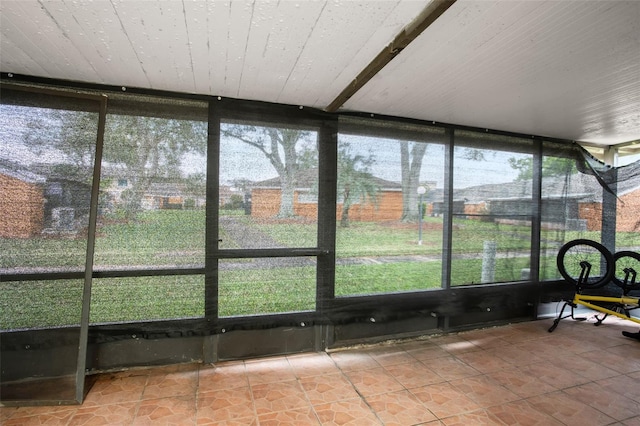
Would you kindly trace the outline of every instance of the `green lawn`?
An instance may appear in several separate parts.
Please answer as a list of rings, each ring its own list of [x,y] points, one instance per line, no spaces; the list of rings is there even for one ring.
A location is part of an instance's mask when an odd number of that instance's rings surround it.
[[[336,267],[336,297],[436,289],[441,287],[442,221],[437,218],[425,218],[422,236],[423,244],[418,246],[417,224],[372,223],[352,222],[350,227],[337,229],[336,254],[339,261]],[[144,212],[135,222],[128,223],[114,218],[101,220],[96,241],[95,264],[97,268],[119,268],[134,266],[145,268],[168,267],[185,267],[204,264],[205,214],[203,210],[164,210]],[[204,316],[204,276],[175,276],[97,279],[93,281],[91,323],[101,323],[200,317]],[[219,278],[219,313],[221,317],[315,310],[315,267],[311,265],[269,267],[255,267],[250,259],[234,262],[240,266],[220,269]],[[452,285],[478,284],[482,273],[482,249],[485,241],[494,241],[498,248],[495,271],[495,282],[519,280],[523,269],[529,267],[529,227],[502,225],[474,220],[458,220],[454,223],[453,238]],[[81,280],[0,282],[0,329],[58,326],[78,323],[80,316]],[[50,238],[0,239],[1,268],[47,268],[51,270],[83,269],[87,242],[82,238]],[[298,222],[253,223],[248,216],[236,217],[284,247],[313,246],[316,240],[317,225]],[[596,234],[543,231],[543,245],[563,237],[565,241],[578,237],[598,239]],[[543,278],[558,278],[554,256],[541,257],[541,274]],[[637,235],[619,234],[617,241],[620,246],[638,244]],[[223,227],[219,232],[227,247],[241,247]]]

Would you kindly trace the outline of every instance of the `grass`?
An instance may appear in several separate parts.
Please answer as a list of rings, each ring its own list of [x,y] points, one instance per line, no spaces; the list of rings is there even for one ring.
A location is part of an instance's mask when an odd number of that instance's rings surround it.
[[[346,296],[414,291],[441,288],[441,262],[396,262],[384,264],[336,266],[336,277],[335,292],[338,297]]]
[[[418,246],[417,224],[352,222],[350,227],[336,229],[336,257],[345,260],[336,266],[336,297],[436,289],[441,287],[442,219],[425,217],[422,236],[423,244]],[[98,268],[149,267],[182,267],[205,264],[205,213],[201,210],[165,210],[143,212],[135,223],[106,218],[97,231],[95,263]],[[125,278],[94,279],[92,288],[91,323],[103,323],[200,317],[204,316],[204,276],[195,275]],[[253,261],[246,258],[239,269],[221,268],[219,275],[219,315],[223,317],[315,310],[316,268],[310,265],[269,268],[252,267]],[[524,226],[508,225],[472,220],[456,220],[454,224],[451,279],[452,285],[476,284],[481,282],[483,245],[486,240],[495,241],[498,249],[494,282],[521,280],[522,270],[529,267],[530,228]],[[0,282],[0,329],[70,325],[79,323],[82,282],[73,280]],[[83,269],[87,241],[82,238],[34,238],[30,239],[0,239],[1,268]],[[249,217],[236,214],[237,219],[265,234],[286,248],[316,246],[317,225],[292,221],[253,223]],[[543,246],[556,240],[553,246],[577,237],[599,239],[599,234],[543,231]],[[554,256],[544,256],[540,259],[542,278],[558,278]],[[619,247],[638,245],[637,233],[617,235]],[[223,229],[219,230],[227,248],[241,246]]]
[[[269,269],[255,269],[251,268],[239,270],[220,271],[219,283],[219,316],[224,317],[315,310],[316,296],[315,286],[316,280],[316,268],[312,266],[303,266],[299,267],[284,267]]]
[[[96,240],[95,257],[95,266],[148,265],[153,266],[167,264],[179,266],[199,264],[204,264],[205,231],[205,215],[204,210],[163,210],[159,211],[147,211],[140,214],[136,222],[119,222],[107,223],[99,228]]]

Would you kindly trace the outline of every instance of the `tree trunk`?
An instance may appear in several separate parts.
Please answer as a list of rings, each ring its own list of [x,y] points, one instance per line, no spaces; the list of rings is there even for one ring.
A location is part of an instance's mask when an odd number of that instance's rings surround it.
[[[409,142],[400,142],[401,156],[402,187],[403,199],[403,208],[401,221],[406,222],[413,222],[418,221],[419,212],[418,203],[419,205],[417,190],[420,183],[421,164],[427,148],[427,143],[413,143],[411,154],[409,151]]]
[[[347,206],[343,205],[342,213],[341,215],[340,226],[343,227],[349,227],[349,212],[350,206]]]
[[[289,218],[294,217],[294,201],[295,183],[295,179],[291,176],[283,176],[281,186],[281,198],[280,207],[278,215],[279,218]]]

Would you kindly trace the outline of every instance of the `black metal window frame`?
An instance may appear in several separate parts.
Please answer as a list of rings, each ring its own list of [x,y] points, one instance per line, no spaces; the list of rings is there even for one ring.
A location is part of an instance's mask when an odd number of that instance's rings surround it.
[[[378,120],[400,126],[407,124],[445,129],[445,178],[444,199],[451,204],[453,195],[453,151],[456,145],[456,132],[463,131],[531,139],[534,162],[534,181],[531,248],[533,260],[540,245],[540,190],[542,147],[543,143],[567,146],[571,141],[440,123],[360,113],[327,113],[313,108],[197,95],[189,95],[131,88],[127,88],[127,93],[181,99],[188,99],[208,102],[207,200],[218,200],[218,187],[220,120],[239,120],[310,127],[318,130],[320,179],[318,202],[318,226],[317,247],[290,249],[224,250],[218,248],[217,224],[218,220],[217,203],[207,202],[206,219],[206,255],[204,268],[149,269],[129,271],[90,271],[92,278],[186,275],[203,275],[205,280],[205,316],[197,319],[177,319],[107,325],[92,325],[91,330],[129,334],[134,330],[175,330],[185,334],[210,335],[225,330],[268,327],[295,324],[337,324],[367,315],[382,305],[390,309],[411,311],[428,309],[441,303],[449,297],[442,293],[449,290],[451,261],[450,251],[452,235],[452,212],[449,208],[444,215],[442,289],[425,292],[397,293],[335,298],[335,268],[337,136],[341,129],[340,118],[345,117]],[[262,315],[246,317],[218,318],[217,260],[221,259],[251,257],[291,257],[295,256],[313,256],[317,258],[316,310],[312,312]],[[81,89],[98,93],[122,93],[122,88],[109,86],[74,83],[25,76],[23,82],[46,91],[60,87]],[[85,277],[85,272],[72,271],[41,274],[34,273],[1,275],[5,281],[75,279]],[[3,73],[2,82],[13,82],[16,78]],[[531,281],[537,281],[538,268],[532,268]],[[401,139],[409,135],[400,131],[392,134]],[[409,132],[412,138],[419,137],[415,132]]]

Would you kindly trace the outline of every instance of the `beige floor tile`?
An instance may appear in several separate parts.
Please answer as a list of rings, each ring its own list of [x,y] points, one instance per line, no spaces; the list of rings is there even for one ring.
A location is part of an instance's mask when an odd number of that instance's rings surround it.
[[[486,375],[474,376],[449,382],[452,385],[483,408],[499,405],[520,399],[518,395],[510,391],[499,383]]]
[[[498,420],[502,424],[512,426],[560,426],[564,424],[545,413],[544,413],[524,400],[520,400],[501,405],[490,407],[485,410]]]
[[[566,370],[574,372],[587,379],[594,381],[617,376],[621,373],[607,367],[605,364],[595,362],[585,358],[581,355],[577,355],[575,356],[566,356],[548,361],[553,365]]]
[[[382,367],[372,369],[353,371],[344,373],[361,395],[365,397],[373,395],[395,391],[403,389],[403,386],[390,374]]]
[[[481,349],[488,349],[499,348],[511,345],[511,343],[506,339],[507,335],[503,333],[495,332],[496,329],[483,329],[479,330],[474,330],[461,333],[460,336],[471,343],[475,346]]]
[[[311,406],[302,388],[296,380],[291,381],[275,382],[250,386],[257,414],[261,415],[272,412],[289,411],[287,410],[306,408]]]
[[[314,409],[322,425],[327,426],[335,426],[339,425],[350,426],[367,426],[382,425],[382,423],[363,400],[359,399],[345,400],[314,406]]]
[[[343,371],[352,371],[361,370],[380,367],[380,365],[368,354],[361,351],[349,350],[345,351],[339,351],[330,353],[330,356],[339,368]]]
[[[10,407],[0,406],[0,422],[10,418],[17,411],[19,407]]]
[[[259,417],[260,426],[309,426],[320,425],[318,418],[312,408],[308,407],[309,408],[296,409],[278,412],[274,412],[262,414]]]
[[[522,398],[526,398],[552,392],[558,390],[557,388],[547,383],[540,381],[537,376],[526,373],[520,369],[514,368],[491,372],[491,377],[496,381],[509,390]]]
[[[443,357],[449,357],[452,355],[441,347],[437,345],[433,344],[426,344],[414,348],[410,348],[406,350],[409,354],[417,360],[425,362],[438,358]]]
[[[111,404],[118,403],[123,403],[140,400],[149,377],[145,376],[139,376],[117,377],[112,379],[108,374],[98,380],[96,382],[90,390],[82,405],[85,406],[90,406]]]
[[[476,411],[453,416],[442,419],[442,423],[447,426],[467,426],[471,425],[478,426],[494,426],[503,424],[498,418],[485,410]]]
[[[596,383],[605,389],[602,390],[622,395],[635,401],[640,403],[640,372],[627,375],[622,375],[597,381]]]
[[[269,383],[273,382],[294,380],[297,378],[286,357],[276,357],[262,360],[254,360],[245,362],[246,372],[250,385]]]
[[[394,347],[383,347],[376,350],[370,350],[366,352],[380,365],[384,367],[395,365],[408,363],[416,360],[408,353],[405,350]]]
[[[468,365],[482,373],[486,373],[510,368],[514,365],[501,358],[496,356],[491,352],[484,350],[479,351],[469,352],[466,353],[457,354],[456,357]]]
[[[589,382],[590,380],[574,372],[563,368],[557,367],[549,362],[540,362],[522,367],[521,370],[525,373],[536,377],[541,381],[550,385],[558,389],[568,388]]]
[[[441,383],[410,390],[431,412],[441,419],[481,409],[482,407],[449,383]]]
[[[230,421],[237,421],[240,419],[249,419],[251,422],[256,417],[256,413],[251,392],[248,386],[243,388],[230,388],[224,389],[214,392],[208,392],[200,395],[197,400],[197,424],[209,424],[217,422]]]
[[[609,368],[623,374],[631,373],[640,371],[640,358],[636,358],[633,353],[617,353],[614,347],[612,351],[607,348],[596,351],[587,352],[580,355],[584,358],[600,364],[605,365]]]
[[[640,415],[640,402],[636,401],[620,394],[606,391],[601,386],[596,383],[591,382],[583,385],[563,390],[570,397],[598,410],[619,421],[634,417]]]
[[[202,393],[224,389],[248,387],[248,379],[246,374],[244,362],[234,362],[232,363],[222,363],[216,366],[208,365],[203,367],[199,370],[198,381],[198,393]]]
[[[316,405],[333,402],[341,400],[358,398],[359,396],[351,382],[341,373],[326,374],[328,375],[307,377],[300,379],[300,383],[307,397],[311,404]]]
[[[434,338],[433,342],[449,353],[452,354],[458,354],[476,351],[482,349],[471,342],[458,334],[453,335],[447,335]]]
[[[334,373],[339,371],[339,369],[335,363],[327,353],[313,353],[311,354],[300,354],[289,356],[287,356],[288,361],[296,376],[300,378]]]
[[[142,397],[142,399],[156,399],[181,396],[195,396],[198,380],[198,370],[193,371],[183,371],[171,372],[164,374],[154,374],[150,375],[146,384]]]
[[[451,356],[447,357],[437,358],[430,361],[424,361],[425,365],[435,372],[445,380],[449,381],[482,374],[479,371],[468,365],[456,357]]]
[[[411,389],[445,381],[441,376],[421,362],[413,360],[413,362],[389,366],[384,369],[392,376],[406,389]]]
[[[575,399],[573,399],[561,392],[555,392],[548,394],[542,395],[530,398],[527,401],[537,409],[563,423],[569,425],[593,426],[608,425],[614,422],[614,419],[599,411]]]
[[[132,401],[134,402],[107,405],[103,405],[92,407],[79,408],[70,420],[70,424],[75,426],[122,425],[128,425],[133,421],[138,407],[139,401]]]
[[[195,398],[189,397],[173,397],[151,400],[146,400],[141,402],[135,417],[131,424],[135,426],[142,425],[155,425],[159,424],[170,425],[191,425],[195,424],[196,416],[196,403]]]
[[[505,347],[489,349],[485,351],[493,357],[506,361],[516,367],[520,367],[545,361],[545,359],[534,351],[525,350],[517,344]]]
[[[415,396],[408,391],[405,390],[372,396],[365,398],[369,405],[386,426],[398,426],[419,424],[437,419],[435,415],[428,410]]]
[[[625,426],[640,426],[640,416],[638,416],[622,421],[621,424]]]
[[[10,418],[3,420],[2,426],[59,425],[66,425],[79,409],[76,407],[20,407],[20,409],[12,413]]]

